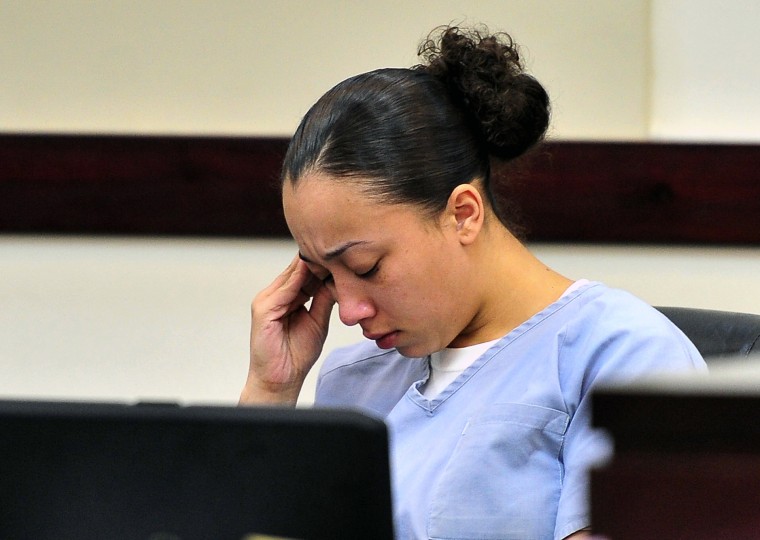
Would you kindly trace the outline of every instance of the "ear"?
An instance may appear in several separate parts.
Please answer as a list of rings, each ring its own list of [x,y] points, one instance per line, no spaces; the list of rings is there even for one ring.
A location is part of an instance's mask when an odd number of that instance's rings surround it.
[[[485,210],[483,200],[479,191],[473,184],[461,184],[454,189],[449,198],[445,214],[448,223],[453,225],[455,233],[462,244],[467,245],[473,243],[482,229],[485,216]]]

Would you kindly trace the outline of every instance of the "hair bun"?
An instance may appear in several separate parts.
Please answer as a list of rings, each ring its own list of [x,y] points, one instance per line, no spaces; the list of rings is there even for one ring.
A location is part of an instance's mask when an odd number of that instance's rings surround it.
[[[542,85],[533,77],[524,72],[517,46],[507,33],[490,34],[484,29],[463,30],[457,27],[442,27],[435,30],[419,48],[418,53],[427,63],[418,67],[445,82],[455,100],[459,101],[473,118],[490,154],[500,159],[511,159],[521,155],[543,138],[548,127],[550,115],[550,105],[548,96]]]

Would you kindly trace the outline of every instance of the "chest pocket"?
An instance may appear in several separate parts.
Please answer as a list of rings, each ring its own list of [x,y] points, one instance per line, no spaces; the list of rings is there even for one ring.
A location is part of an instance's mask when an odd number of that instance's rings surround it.
[[[451,457],[434,489],[428,526],[430,539],[533,540],[553,538],[556,515],[562,480],[562,472],[559,456],[569,416],[561,411],[538,406],[514,403],[492,405],[487,411],[471,419],[464,430]]]

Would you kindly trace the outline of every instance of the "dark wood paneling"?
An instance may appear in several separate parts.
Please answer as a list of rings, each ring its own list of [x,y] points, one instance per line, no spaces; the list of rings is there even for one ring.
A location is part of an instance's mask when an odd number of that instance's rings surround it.
[[[617,456],[611,464],[593,473],[591,485],[593,531],[601,539],[620,540],[662,539],[675,540],[756,540],[760,534],[760,456],[748,454],[714,453],[700,455],[651,452],[638,455]]]
[[[517,195],[532,228],[534,238],[550,240],[604,242],[729,243],[760,243],[760,145],[710,145],[659,143],[553,143],[534,160]]]
[[[760,356],[741,359],[746,368],[743,374],[733,365],[715,380],[695,375],[596,387],[591,396],[593,425],[604,430],[615,444],[611,458],[590,471],[592,530],[601,537],[616,540],[664,539],[673,540],[753,540],[760,537],[760,438],[760,392],[750,384]],[[710,366],[714,373],[722,371],[714,361]]]
[[[26,136],[0,135],[0,231],[34,233],[133,234],[147,235],[274,236],[287,234],[279,199],[278,172],[287,143],[285,139],[185,137],[75,136],[44,135]]]
[[[0,134],[0,232],[45,233],[237,236],[287,236],[279,199],[278,174],[287,139],[173,136],[26,135]],[[712,243],[760,244],[760,146],[639,143],[553,142],[534,155],[505,194],[518,201],[532,241]]]

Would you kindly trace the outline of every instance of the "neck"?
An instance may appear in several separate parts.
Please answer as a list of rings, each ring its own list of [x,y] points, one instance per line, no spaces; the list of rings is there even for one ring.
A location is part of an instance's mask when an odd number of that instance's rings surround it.
[[[501,226],[494,226],[484,234],[481,242],[474,247],[473,260],[479,268],[475,276],[481,280],[476,285],[480,300],[476,313],[471,322],[452,343],[452,347],[461,347],[496,339],[506,334],[560,298],[573,281],[556,272],[544,264],[510,233]]]

